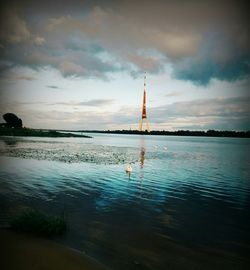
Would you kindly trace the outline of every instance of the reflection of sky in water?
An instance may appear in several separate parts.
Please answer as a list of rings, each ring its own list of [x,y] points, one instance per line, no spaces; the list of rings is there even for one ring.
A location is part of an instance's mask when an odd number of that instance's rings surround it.
[[[71,230],[64,240],[69,244],[80,249],[88,249],[90,254],[108,258],[115,253],[123,258],[127,256],[141,256],[141,260],[151,260],[139,254],[143,250],[144,254],[153,254],[164,257],[164,246],[169,238],[191,245],[202,245],[237,251],[249,242],[250,175],[249,170],[250,161],[247,151],[250,143],[249,139],[150,136],[102,135],[97,134],[94,139],[65,138],[61,139],[21,138],[11,144],[1,141],[2,152],[0,178],[1,203],[4,210],[0,221],[4,221],[4,214],[9,212],[18,205],[31,206],[57,213],[65,207]],[[63,151],[74,156],[71,163],[52,161],[54,156],[60,157]],[[129,178],[125,171],[126,164],[132,161],[133,170]],[[82,152],[86,155],[93,154],[94,161],[82,162]],[[32,154],[26,159],[22,159],[20,155],[26,149]],[[160,269],[163,264],[161,260],[150,264]],[[9,157],[7,152],[15,149],[17,158]],[[42,159],[34,152],[47,151]],[[114,162],[121,155],[123,161]],[[113,242],[119,238],[119,247]],[[81,159],[76,161],[75,154]],[[106,249],[108,245],[110,254]]]

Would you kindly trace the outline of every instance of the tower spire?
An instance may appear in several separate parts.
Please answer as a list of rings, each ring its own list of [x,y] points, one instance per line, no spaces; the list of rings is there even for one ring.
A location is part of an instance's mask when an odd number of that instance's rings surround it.
[[[146,70],[144,73],[144,90],[146,90]]]
[[[147,122],[146,107],[146,71],[144,74],[144,88],[143,99],[142,114],[141,119],[139,125],[139,131],[142,131],[143,127],[143,123],[147,124],[146,125],[146,129],[144,130],[148,130],[146,131],[150,132],[149,125],[148,120]]]

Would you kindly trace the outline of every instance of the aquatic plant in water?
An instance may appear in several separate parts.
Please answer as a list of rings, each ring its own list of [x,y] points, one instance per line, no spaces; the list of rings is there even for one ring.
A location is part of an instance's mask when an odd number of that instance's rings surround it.
[[[27,210],[15,218],[10,222],[11,228],[12,229],[16,231],[18,231],[30,233],[41,236],[51,237],[61,235],[66,231],[66,222],[64,216],[65,215],[59,216],[50,216],[36,210]]]

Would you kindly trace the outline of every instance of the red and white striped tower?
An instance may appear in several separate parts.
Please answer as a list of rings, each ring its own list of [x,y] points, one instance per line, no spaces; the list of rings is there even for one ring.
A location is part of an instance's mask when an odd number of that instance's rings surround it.
[[[142,115],[139,125],[139,131],[143,131],[143,125],[147,125],[146,126],[145,132],[146,131],[150,132],[149,124],[147,120],[146,109],[146,73],[145,71],[144,80],[144,87],[143,102],[142,111]]]

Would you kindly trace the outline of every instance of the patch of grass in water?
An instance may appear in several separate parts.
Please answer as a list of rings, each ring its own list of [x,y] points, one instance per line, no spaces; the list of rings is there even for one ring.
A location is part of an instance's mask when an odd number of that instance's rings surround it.
[[[16,231],[24,232],[34,234],[40,236],[52,237],[62,235],[66,230],[66,224],[64,216],[50,216],[36,210],[27,210],[15,218],[10,222],[11,228],[12,229]]]

